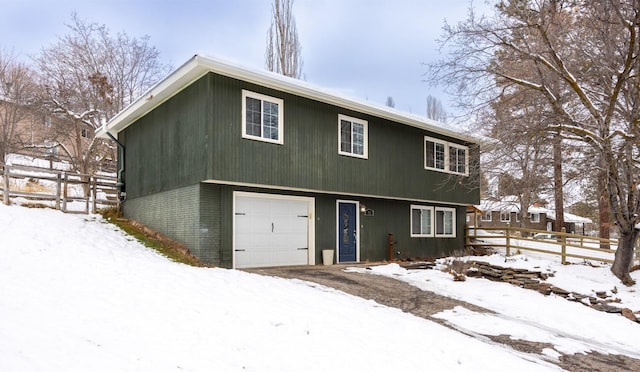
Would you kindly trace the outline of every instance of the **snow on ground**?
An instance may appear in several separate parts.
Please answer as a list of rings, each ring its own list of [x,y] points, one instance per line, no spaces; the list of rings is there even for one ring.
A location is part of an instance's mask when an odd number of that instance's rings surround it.
[[[0,371],[390,371],[535,371],[560,369],[547,361],[558,354],[549,348],[543,355],[525,354],[454,331],[435,323],[333,289],[299,281],[265,277],[234,270],[191,267],[173,262],[146,248],[96,215],[69,215],[53,210],[0,205]],[[470,278],[465,282],[454,282],[449,275],[435,270],[407,271],[396,265],[383,265],[367,271],[407,281],[422,288],[478,304],[496,310],[500,315],[485,315],[458,308],[438,314],[470,334],[509,334],[516,338],[534,338],[552,343],[558,352],[581,352],[589,350],[624,354],[640,358],[634,346],[640,335],[640,327],[620,316],[601,313],[575,303],[500,283]],[[593,278],[587,288],[613,288],[615,281],[604,272],[593,277],[586,271],[566,274],[580,289],[580,277]],[[539,265],[557,273],[553,280],[564,281],[561,271],[575,268],[554,265],[551,261],[515,259],[510,264]],[[637,294],[618,285],[622,305],[637,309]]]
[[[578,302],[572,302],[555,295],[546,296],[535,291],[500,282],[492,282],[482,278],[469,278],[464,282],[453,281],[451,275],[439,270],[406,270],[395,264],[367,268],[353,268],[349,270],[388,276],[407,282],[419,288],[468,302],[495,311],[496,314],[477,313],[461,307],[442,312],[435,316],[447,321],[461,330],[470,334],[495,335],[509,335],[513,339],[551,343],[554,348],[545,350],[545,355],[557,357],[558,353],[585,353],[593,351],[606,354],[620,354],[640,359],[640,351],[637,346],[637,341],[640,337],[640,324],[632,322],[618,314],[609,314],[592,309]],[[511,256],[506,261],[503,254],[475,257],[465,257],[459,259],[483,261],[497,266],[520,268],[554,274],[546,281],[557,287],[585,295],[595,296],[596,292],[604,291],[612,298],[616,298],[621,301],[610,305],[629,308],[638,314],[640,310],[640,294],[637,286],[626,287],[610,272],[608,264],[597,267],[577,264],[561,265],[557,256],[532,254]],[[438,268],[447,265],[453,258],[438,260]],[[640,283],[640,271],[632,272],[632,277]]]

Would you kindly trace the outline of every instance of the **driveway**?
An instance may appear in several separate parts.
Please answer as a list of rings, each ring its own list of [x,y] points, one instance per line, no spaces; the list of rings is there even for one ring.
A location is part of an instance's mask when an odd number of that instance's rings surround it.
[[[393,307],[459,331],[443,320],[432,317],[438,313],[459,306],[478,312],[491,312],[491,311],[466,302],[442,296],[433,292],[421,290],[404,282],[391,278],[378,275],[370,275],[343,271],[348,267],[367,267],[363,264],[350,264],[348,265],[313,266],[294,266],[267,268],[245,269],[245,271],[263,275],[302,280],[337,289],[346,293],[374,301],[385,306]],[[605,355],[597,353],[575,354],[563,355],[557,364],[562,368],[569,371],[599,371],[603,372],[634,371],[640,371],[640,360],[618,355]],[[554,346],[550,344],[510,339],[509,335],[491,336],[468,334],[477,338],[481,337],[483,342],[492,342],[507,346],[520,352],[531,353],[540,355],[543,349]]]

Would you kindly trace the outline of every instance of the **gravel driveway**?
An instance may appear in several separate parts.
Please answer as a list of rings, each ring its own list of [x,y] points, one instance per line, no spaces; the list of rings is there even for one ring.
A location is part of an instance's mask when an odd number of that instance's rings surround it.
[[[245,271],[263,275],[298,279],[315,283],[334,288],[347,293],[367,299],[373,300],[380,304],[401,309],[406,312],[435,322],[454,329],[444,320],[433,318],[433,315],[459,305],[477,312],[491,312],[491,311],[465,302],[445,297],[429,291],[424,291],[401,281],[377,275],[370,275],[344,271],[345,267],[364,266],[366,265],[349,265],[313,266],[300,266],[247,269]],[[640,371],[640,360],[618,355],[608,355],[596,353],[563,355],[557,364],[562,368],[569,371],[600,371],[604,372],[635,371]],[[512,340],[507,334],[498,336],[482,336],[483,341],[503,344],[521,352],[540,354],[544,348],[552,348],[551,344],[533,342],[518,340]],[[478,335],[469,334],[474,338]]]

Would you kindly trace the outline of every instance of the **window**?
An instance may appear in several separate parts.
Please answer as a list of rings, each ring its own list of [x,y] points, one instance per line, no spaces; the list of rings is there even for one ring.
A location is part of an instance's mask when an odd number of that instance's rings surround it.
[[[368,125],[367,121],[349,117],[340,114],[338,118],[339,144],[339,154],[363,158],[367,158],[368,154],[368,147],[367,143],[368,131]]]
[[[81,135],[83,138],[87,138],[89,137],[89,133],[88,130],[83,128],[81,131]]]
[[[435,237],[456,237],[455,228],[455,209],[453,208],[435,207]]]
[[[445,170],[445,151],[446,143],[427,140],[425,144],[426,159],[425,160],[426,168],[430,168],[442,170]]]
[[[45,138],[44,142],[45,152],[46,155],[56,155],[58,152],[58,145],[56,141],[46,140]]]
[[[486,221],[488,222],[492,221],[492,216],[491,211],[487,211],[489,212],[484,212],[486,213],[482,215],[481,219],[482,221]]]
[[[511,213],[507,211],[501,211],[500,216],[500,221],[503,222],[510,222]]]
[[[538,213],[529,213],[529,217],[531,222],[535,223],[539,223],[540,221],[540,214]]]
[[[466,164],[467,158],[466,154],[467,152],[466,148],[456,146],[449,144],[449,167],[450,172],[455,173],[462,174],[466,174]]]
[[[411,237],[433,237],[433,207],[411,205]]]
[[[468,175],[468,149],[467,147],[428,137],[425,137],[425,169],[431,169],[455,174]]]
[[[242,90],[242,137],[252,139],[281,144],[283,143],[283,100],[244,90]]]

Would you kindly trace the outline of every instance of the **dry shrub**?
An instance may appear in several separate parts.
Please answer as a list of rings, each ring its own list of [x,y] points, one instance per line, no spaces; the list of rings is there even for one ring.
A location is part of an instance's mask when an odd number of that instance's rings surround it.
[[[471,264],[466,260],[459,258],[453,258],[448,264],[443,267],[442,271],[446,272],[452,275],[454,281],[466,281],[466,274],[467,270],[471,267]]]

